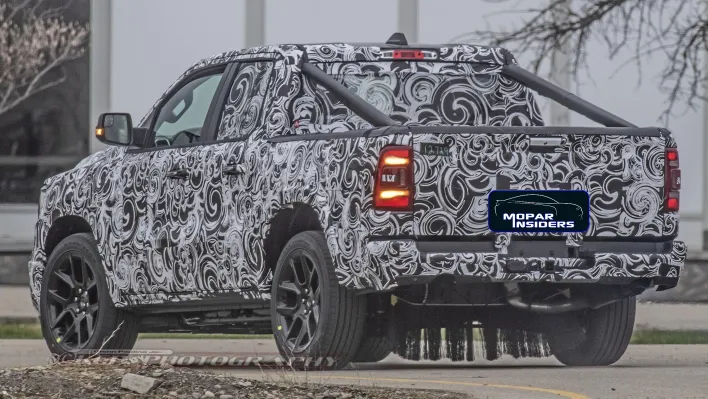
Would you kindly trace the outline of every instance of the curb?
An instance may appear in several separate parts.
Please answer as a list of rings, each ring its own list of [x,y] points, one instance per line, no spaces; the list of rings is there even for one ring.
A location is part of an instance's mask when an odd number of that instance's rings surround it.
[[[39,324],[39,320],[37,316],[0,316],[0,325],[11,324]]]

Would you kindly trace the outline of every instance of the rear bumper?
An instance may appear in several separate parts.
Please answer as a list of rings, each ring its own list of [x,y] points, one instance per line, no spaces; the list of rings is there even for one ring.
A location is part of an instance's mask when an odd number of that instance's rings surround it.
[[[442,274],[453,275],[458,282],[529,282],[625,284],[638,279],[651,279],[653,283],[670,287],[675,285],[682,271],[686,255],[686,245],[680,241],[672,241],[661,243],[632,243],[602,242],[583,245],[583,250],[577,251],[576,257],[532,256],[512,256],[509,251],[487,252],[472,251],[475,243],[424,242],[411,239],[370,240],[366,245],[368,274],[360,286],[376,290],[387,290],[399,286],[425,283]],[[544,252],[544,246],[554,246],[554,243],[532,242],[533,249],[526,254]],[[546,249],[545,253],[554,253]]]

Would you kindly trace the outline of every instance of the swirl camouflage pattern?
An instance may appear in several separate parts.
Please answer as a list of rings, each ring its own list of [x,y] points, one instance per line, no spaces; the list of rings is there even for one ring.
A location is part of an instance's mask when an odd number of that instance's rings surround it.
[[[507,250],[522,234],[493,234],[487,229],[486,196],[494,188],[587,190],[591,196],[592,225],[587,233],[559,235],[570,246],[581,246],[585,240],[612,237],[674,240],[678,231],[678,214],[662,211],[664,148],[676,146],[667,130],[656,136],[574,135],[570,127],[556,153],[529,152],[529,134],[468,133],[464,127],[538,127],[544,124],[533,94],[527,87],[499,73],[504,65],[517,63],[505,49],[455,44],[438,48],[435,62],[385,61],[385,47],[329,44],[271,46],[223,53],[195,63],[170,87],[140,122],[139,127],[150,128],[172,90],[215,66],[236,64],[233,80],[226,83],[225,103],[217,105],[219,120],[212,138],[195,145],[142,149],[110,148],[87,157],[73,169],[48,179],[42,189],[34,250],[29,265],[32,299],[37,307],[44,268],[53,245],[47,244],[63,219],[87,225],[96,240],[105,267],[110,294],[117,307],[203,299],[224,293],[238,293],[249,299],[269,299],[272,273],[267,244],[280,211],[305,207],[316,214],[335,264],[339,283],[354,289],[388,290],[398,285],[398,277],[446,273],[486,278],[495,281],[559,281],[658,276],[679,277],[686,254],[685,245],[675,240],[668,251],[652,254],[596,253],[593,262],[557,257],[519,257],[528,264],[556,263],[561,272],[508,273],[503,265],[514,258]],[[412,212],[379,211],[373,208],[373,181],[381,149],[391,144],[412,146],[415,152],[416,203]],[[311,63],[404,126],[374,127],[300,72],[303,61]],[[486,236],[492,244],[490,251],[442,253],[419,250],[416,240],[434,237]],[[418,154],[422,143],[443,143],[451,149],[450,157],[431,158]],[[190,171],[187,180],[167,179],[165,174],[176,168]],[[226,166],[242,165],[242,173],[225,173]],[[335,136],[352,130],[363,134]]]

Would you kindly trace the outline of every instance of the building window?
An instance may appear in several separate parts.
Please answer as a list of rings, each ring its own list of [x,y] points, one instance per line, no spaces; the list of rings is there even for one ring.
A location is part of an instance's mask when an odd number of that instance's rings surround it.
[[[60,67],[50,71],[51,74],[63,74],[64,80],[59,84],[31,96],[6,112],[0,114],[0,204],[37,204],[39,191],[46,178],[71,168],[89,153],[88,145],[90,132],[89,119],[89,55],[87,50],[78,58],[62,63]],[[62,16],[65,21],[86,25],[90,20],[90,0],[74,0],[66,3],[67,7],[62,7]],[[60,3],[35,1],[38,7],[55,7]]]

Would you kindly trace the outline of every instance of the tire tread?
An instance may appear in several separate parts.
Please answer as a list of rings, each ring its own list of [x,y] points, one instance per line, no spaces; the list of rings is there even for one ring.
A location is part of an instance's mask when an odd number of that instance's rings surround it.
[[[359,348],[352,362],[363,363],[371,363],[380,361],[386,358],[393,350],[393,346],[388,338],[384,336],[371,336],[363,339]]]
[[[581,332],[558,334],[550,333],[549,342],[551,350],[557,359],[562,363],[569,366],[605,366],[613,364],[620,359],[628,347],[633,331],[636,308],[636,297],[633,296],[619,300],[589,313],[590,333],[583,339],[579,339]]]

